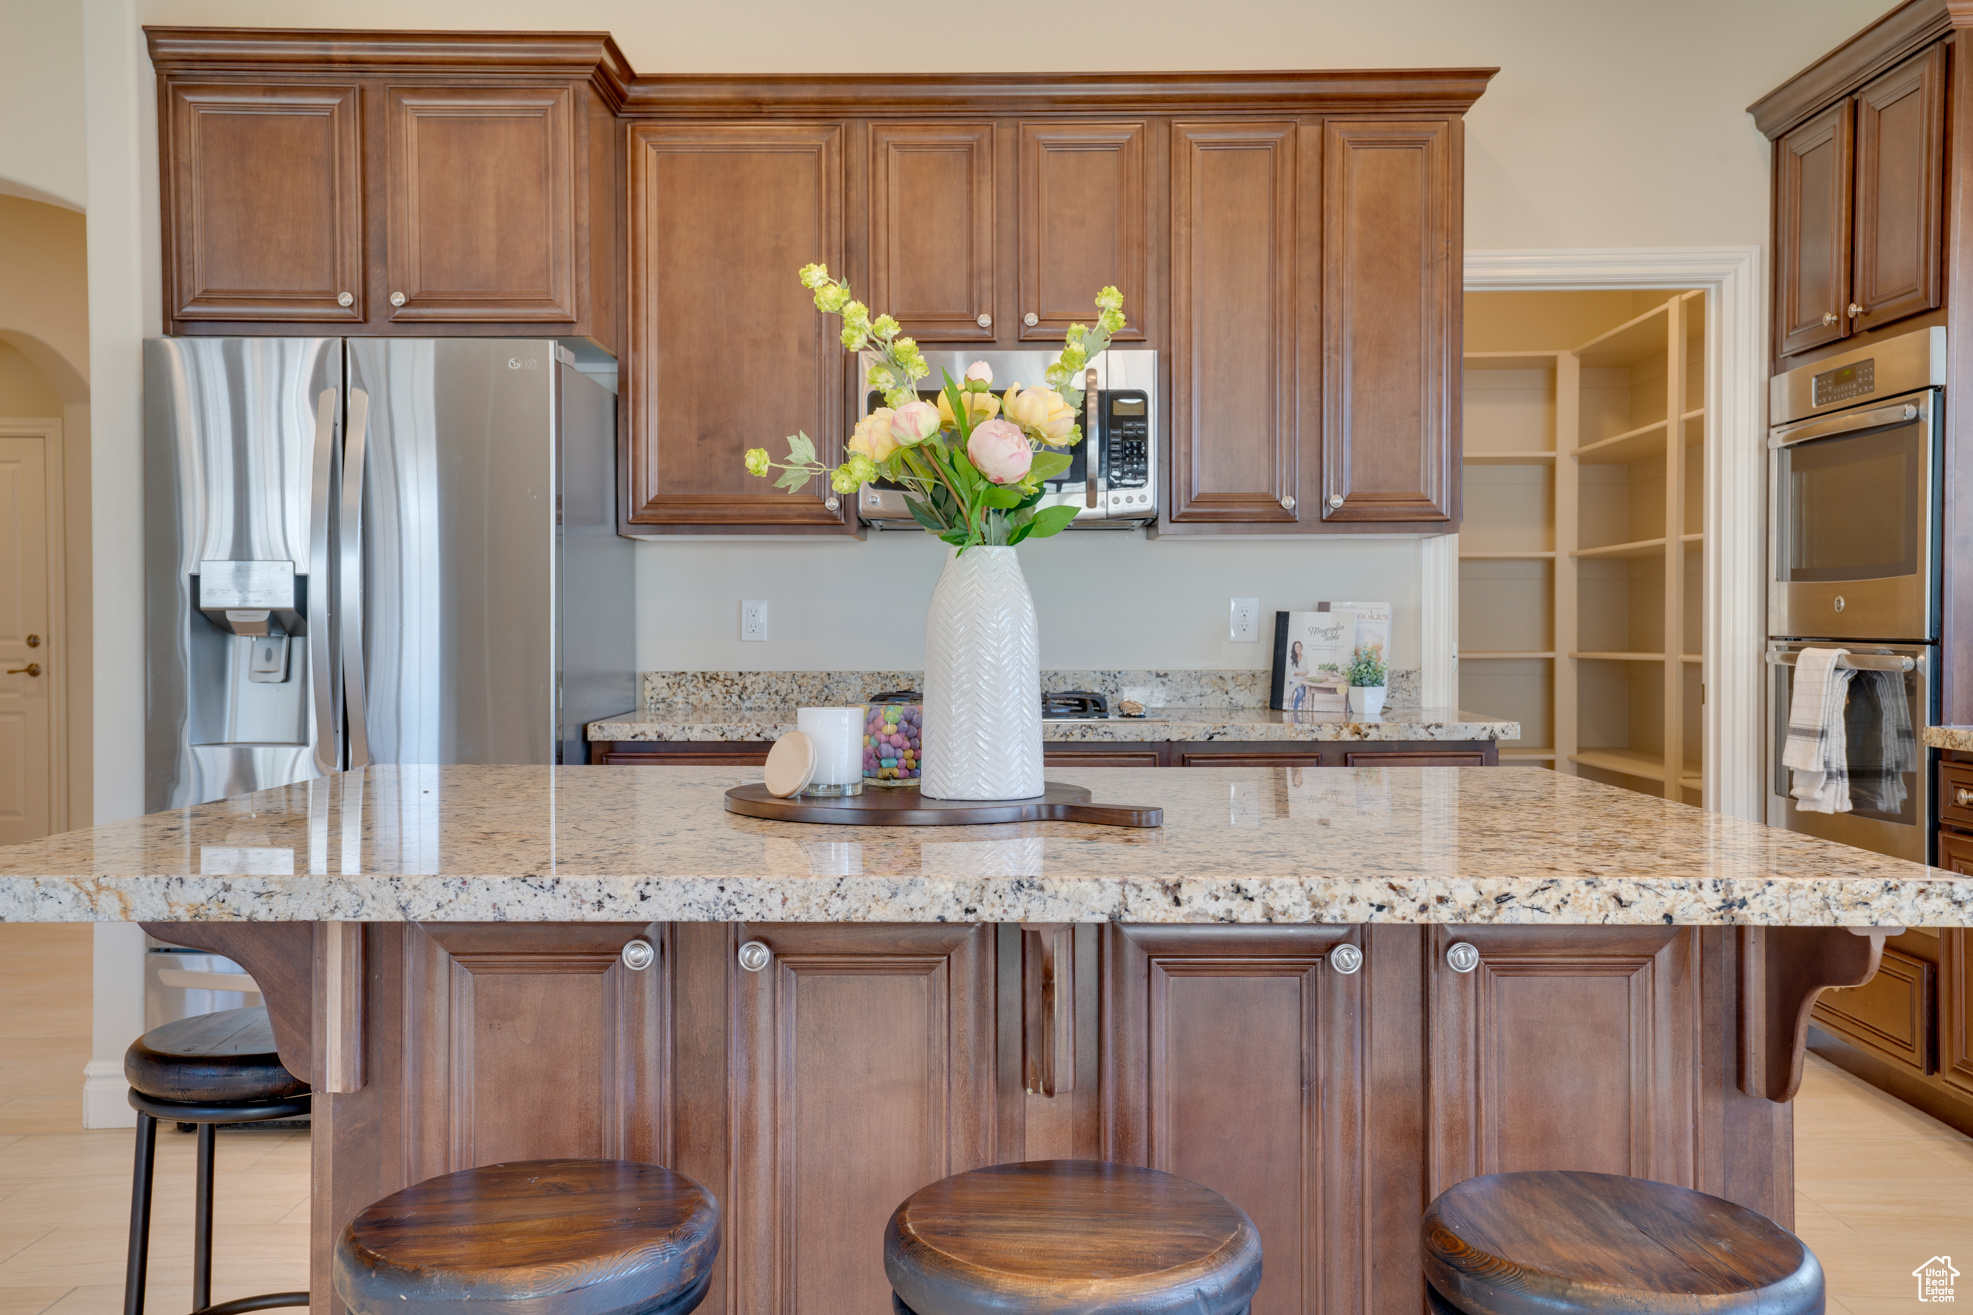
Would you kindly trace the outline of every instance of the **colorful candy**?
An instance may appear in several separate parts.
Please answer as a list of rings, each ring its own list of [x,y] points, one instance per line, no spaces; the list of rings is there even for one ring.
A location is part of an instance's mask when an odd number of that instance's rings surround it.
[[[868,704],[864,728],[864,776],[866,780],[882,784],[902,784],[920,777],[922,770],[922,706],[914,702],[885,702]]]

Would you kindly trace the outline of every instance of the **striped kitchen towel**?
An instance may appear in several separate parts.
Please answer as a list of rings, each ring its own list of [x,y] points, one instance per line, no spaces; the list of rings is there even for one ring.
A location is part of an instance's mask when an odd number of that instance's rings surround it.
[[[1782,763],[1793,771],[1791,793],[1801,811],[1827,813],[1851,811],[1847,771],[1847,740],[1844,716],[1848,687],[1855,671],[1838,663],[1846,649],[1809,647],[1802,650],[1797,660]]]

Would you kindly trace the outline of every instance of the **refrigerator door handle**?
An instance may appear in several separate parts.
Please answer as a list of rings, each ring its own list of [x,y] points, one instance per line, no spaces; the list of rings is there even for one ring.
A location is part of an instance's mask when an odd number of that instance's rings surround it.
[[[335,466],[336,390],[324,390],[317,397],[312,472],[310,519],[310,578],[308,627],[308,662],[316,724],[313,751],[315,766],[324,775],[341,771],[340,737],[337,730],[337,707],[332,671],[332,646],[334,607],[331,596],[330,524]]]
[[[362,505],[367,443],[368,393],[353,386],[349,392],[348,436],[345,451],[340,527],[340,599],[343,680],[348,730],[348,767],[352,770],[369,764],[363,647],[363,606]]]

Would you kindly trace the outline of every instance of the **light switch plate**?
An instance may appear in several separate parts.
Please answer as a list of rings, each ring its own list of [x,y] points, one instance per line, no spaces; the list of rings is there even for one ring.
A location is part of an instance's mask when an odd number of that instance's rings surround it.
[[[1230,638],[1234,642],[1260,642],[1260,605],[1258,597],[1235,597],[1230,600],[1229,627]]]
[[[741,604],[741,640],[765,642],[768,638],[768,604],[766,600],[743,600]]]

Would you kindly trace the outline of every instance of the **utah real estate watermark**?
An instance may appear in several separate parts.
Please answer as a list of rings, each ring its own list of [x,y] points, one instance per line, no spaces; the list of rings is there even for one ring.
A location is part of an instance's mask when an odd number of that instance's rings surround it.
[[[1953,1283],[1959,1272],[1953,1265],[1950,1257],[1941,1255],[1930,1258],[1913,1272],[1918,1284],[1917,1299],[1922,1302],[1950,1302],[1954,1300]]]

